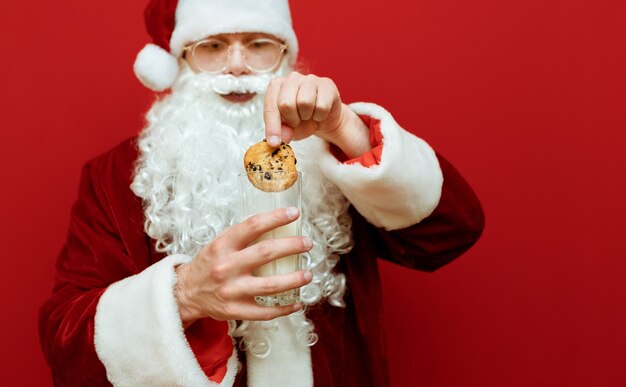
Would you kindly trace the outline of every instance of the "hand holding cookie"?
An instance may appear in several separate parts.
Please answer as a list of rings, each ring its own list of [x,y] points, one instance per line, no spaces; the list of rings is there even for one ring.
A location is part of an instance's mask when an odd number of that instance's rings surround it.
[[[253,145],[247,151],[244,156],[244,167],[247,173],[248,178],[255,187],[265,192],[278,192],[286,190],[294,184],[298,177],[296,166],[297,162],[292,147],[282,142],[278,147],[273,147],[268,144],[266,140]]]
[[[276,78],[271,81],[265,96],[264,107],[265,134],[268,144],[277,148],[282,141],[288,144],[291,140],[299,140],[315,135],[337,146],[350,158],[357,157],[372,148],[369,142],[369,129],[356,114],[349,107],[342,103],[337,86],[331,79],[316,76],[311,74],[305,75],[293,71],[288,76]]]

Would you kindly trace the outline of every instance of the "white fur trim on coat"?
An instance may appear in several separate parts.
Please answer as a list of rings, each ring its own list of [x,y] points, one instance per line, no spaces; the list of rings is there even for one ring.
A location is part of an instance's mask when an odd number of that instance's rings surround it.
[[[227,372],[221,384],[211,382],[201,369],[186,339],[173,292],[173,288],[176,282],[175,266],[190,261],[191,257],[183,255],[174,255],[161,260],[138,274],[112,284],[102,296],[98,304],[95,319],[95,345],[98,356],[106,368],[108,380],[116,386],[232,386],[239,368],[236,348],[227,364]]]
[[[297,341],[297,330],[305,318],[303,314],[294,314],[292,315],[278,318],[266,324],[276,323],[275,329],[269,329],[266,333],[271,343],[271,350],[267,357],[261,359],[247,353],[248,386],[259,387],[313,387],[313,379],[310,348]]]
[[[419,222],[431,214],[440,201],[443,178],[439,163],[433,149],[423,140],[401,128],[395,121],[389,112],[377,105],[368,103],[354,103],[349,106],[356,114],[369,116],[380,121],[384,147],[379,165],[365,167],[359,164],[342,164],[330,153],[327,142],[317,148],[320,165],[325,175],[338,186],[347,198],[362,215],[373,225],[390,230],[405,228]]]

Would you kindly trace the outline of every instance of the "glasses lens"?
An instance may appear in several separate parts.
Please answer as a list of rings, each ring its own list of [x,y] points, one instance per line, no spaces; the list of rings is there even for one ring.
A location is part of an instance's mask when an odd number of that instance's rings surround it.
[[[193,57],[198,67],[208,72],[217,72],[222,71],[227,64],[228,58],[228,44],[218,40],[208,40],[194,46]]]
[[[279,44],[271,40],[263,39],[257,39],[245,45],[244,50],[245,59],[247,64],[252,70],[260,72],[272,70],[276,66],[280,58],[281,50]]]

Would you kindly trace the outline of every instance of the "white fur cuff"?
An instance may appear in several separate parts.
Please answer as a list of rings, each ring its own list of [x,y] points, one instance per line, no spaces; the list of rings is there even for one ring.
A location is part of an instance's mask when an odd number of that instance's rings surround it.
[[[405,228],[419,222],[431,214],[439,203],[443,181],[442,173],[435,153],[427,143],[399,126],[388,111],[378,105],[367,103],[354,103],[349,106],[356,114],[369,116],[380,121],[384,144],[380,164],[368,167],[357,164],[342,164],[330,153],[327,146],[322,148],[319,157],[322,170],[331,181],[337,185],[352,204],[373,225],[390,230]]]
[[[95,335],[94,340],[97,354],[107,370],[107,378],[116,386],[232,386],[239,367],[236,350],[228,361],[227,372],[221,384],[211,382],[201,369],[185,337],[173,292],[173,288],[176,282],[175,266],[190,261],[191,257],[183,255],[174,255],[164,259],[138,274],[112,284],[102,296],[98,304],[95,319]]]

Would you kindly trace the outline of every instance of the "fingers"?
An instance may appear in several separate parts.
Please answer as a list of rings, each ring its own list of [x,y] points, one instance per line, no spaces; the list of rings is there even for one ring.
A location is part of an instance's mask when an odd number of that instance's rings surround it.
[[[238,224],[231,227],[222,234],[219,239],[221,243],[225,244],[227,248],[237,251],[245,248],[253,242],[263,234],[282,226],[289,224],[298,218],[300,214],[298,209],[294,207],[290,207],[276,210],[255,215]]]
[[[307,285],[311,281],[312,275],[309,271],[298,271],[293,273],[263,277],[249,277],[246,280],[246,286],[243,287],[245,297],[264,296],[274,295]]]
[[[289,82],[283,82],[277,101],[279,110],[282,117],[283,122],[292,128],[296,128],[301,122],[300,116],[297,107],[297,97],[300,86],[300,82],[291,77]]]
[[[265,136],[269,145],[275,147],[279,146],[281,141],[281,125],[282,123],[281,114],[278,108],[278,97],[285,78],[276,78],[271,81],[269,85],[265,96],[264,105]]]
[[[317,85],[314,81],[309,81],[303,83],[299,89],[297,94],[296,101],[297,109],[299,117],[302,121],[306,121],[311,119],[315,110],[318,90]]]
[[[328,78],[321,78],[314,75],[305,76],[295,72],[284,78],[277,78],[271,81],[265,97],[264,118],[266,127],[265,132],[268,144],[275,147],[279,145],[281,140],[287,143],[293,138],[301,139],[314,133],[310,130],[304,133],[297,133],[304,126],[308,126],[308,129],[315,128],[308,124],[311,120],[320,123],[328,119],[335,108],[342,106],[338,90],[334,82]],[[281,128],[281,122],[285,124]],[[296,133],[292,131],[297,128]]]
[[[308,271],[299,271],[294,273],[265,277],[241,277],[242,285],[237,287],[241,290],[240,300],[231,310],[230,319],[237,319],[261,321],[265,321],[296,312],[302,309],[302,303],[285,306],[275,306],[271,307],[258,305],[254,300],[254,296],[266,296],[278,294],[304,286],[311,282],[312,274]]]
[[[267,239],[256,243],[234,254],[232,258],[237,260],[241,266],[242,270],[249,272],[262,265],[268,263],[277,259],[309,251],[312,247],[312,243],[310,239],[306,237],[293,236],[289,237],[274,239]]]
[[[233,316],[233,319],[255,321],[268,321],[279,317],[284,316],[300,311],[303,307],[302,303],[297,303],[292,305],[268,307],[266,306],[259,306],[252,300],[251,302],[238,305],[237,314]]]
[[[312,117],[313,121],[321,122],[327,119],[336,101],[340,101],[338,90],[333,82],[329,79],[325,78],[320,83],[318,90],[314,113]]]
[[[290,127],[286,125],[282,125],[281,137],[282,141],[289,144],[294,137],[294,130]]]

